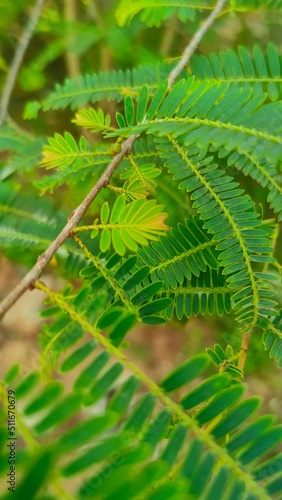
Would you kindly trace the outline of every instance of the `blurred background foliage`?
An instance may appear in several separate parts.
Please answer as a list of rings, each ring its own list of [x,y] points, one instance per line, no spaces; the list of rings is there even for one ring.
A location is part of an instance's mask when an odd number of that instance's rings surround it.
[[[27,102],[44,99],[57,82],[62,83],[67,77],[77,81],[80,74],[117,69],[131,69],[140,65],[162,61],[173,62],[179,57],[203,18],[204,13],[199,14],[195,22],[181,22],[175,14],[160,27],[147,27],[137,15],[128,26],[117,26],[116,11],[118,0],[46,0],[40,19],[24,59],[9,108],[10,122],[19,135],[15,134],[13,148],[18,147],[22,153],[20,145],[22,135],[34,142],[34,164],[25,171],[17,169],[9,156],[10,145],[3,134],[0,138],[0,175],[2,180],[14,182],[15,187],[24,192],[31,206],[36,203],[38,192],[36,187],[45,174],[38,164],[41,148],[47,136],[69,131],[77,138],[80,132],[71,121],[74,114],[69,108],[57,111],[40,112],[37,119],[26,121],[23,116]],[[240,338],[237,334],[237,325],[232,317],[211,317],[190,319],[186,325],[178,324],[154,328],[140,327],[130,335],[132,355],[139,359],[153,376],[160,377],[184,358],[200,351],[218,341],[223,345],[230,343],[236,348],[240,347]],[[196,53],[207,55],[243,45],[251,51],[254,44],[258,44],[264,52],[268,43],[273,42],[280,52],[282,47],[281,29],[282,13],[262,8],[245,13],[225,13],[206,35]],[[9,314],[1,327],[2,362],[0,369],[3,374],[12,361],[20,361],[27,366],[30,349],[36,352],[38,327],[37,311],[40,306],[40,301],[34,291],[32,297],[27,294]],[[34,3],[32,0],[0,1],[0,89],[4,85],[15,50]],[[262,350],[261,339],[253,334],[246,367],[251,391],[263,394],[268,409],[282,414],[282,403],[279,399],[279,385],[278,372],[274,364]],[[44,194],[45,201],[56,213],[56,226],[49,230],[48,239],[59,232],[58,218],[62,223],[89,190],[89,177],[70,186],[65,185],[57,190],[54,195]],[[33,252],[24,250],[20,255],[7,252],[6,256],[22,264],[13,267],[5,257],[1,257],[0,290],[2,297],[24,273],[23,264],[31,265],[35,257]],[[186,193],[175,189],[171,180],[167,183],[160,177],[158,181],[162,188],[158,195],[158,201],[177,205],[178,209],[169,220],[170,224],[183,221],[190,208]],[[238,172],[231,171],[233,175],[238,175],[244,187],[270,219],[273,214],[266,204],[265,190]],[[102,191],[87,215],[90,220],[97,215],[106,197]],[[49,279],[59,283],[63,274],[58,272],[59,257],[48,269]],[[104,100],[100,106],[113,118],[122,105]],[[86,131],[87,138],[95,142],[95,137]],[[45,248],[43,240],[41,251]]]

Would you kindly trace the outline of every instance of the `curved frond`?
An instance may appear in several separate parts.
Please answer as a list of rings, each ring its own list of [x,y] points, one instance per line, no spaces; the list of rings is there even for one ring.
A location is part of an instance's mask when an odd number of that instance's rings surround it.
[[[243,194],[243,190],[237,189],[238,185],[231,177],[226,175],[212,163],[213,158],[206,156],[205,151],[193,150],[188,151],[178,141],[170,137],[156,139],[159,148],[165,158],[169,158],[165,164],[176,179],[181,179],[179,186],[192,193],[193,206],[200,214],[200,218],[205,221],[203,228],[213,235],[213,240],[217,242],[216,248],[220,253],[218,257],[224,269],[223,274],[228,276],[227,280],[231,287],[244,288],[232,296],[239,314],[238,321],[244,324],[244,329],[259,323],[269,314],[268,307],[272,308],[277,304],[273,300],[274,292],[265,288],[256,277],[252,262],[275,262],[265,228],[259,220],[250,198]]]
[[[25,195],[18,187],[11,182],[2,182],[0,186],[0,246],[12,259],[23,262],[32,262],[36,256],[48,247],[56,237],[59,231],[64,225],[67,218],[67,214],[58,210],[48,199],[39,198],[34,194]],[[58,253],[59,260],[64,259],[70,254],[81,255],[81,252],[72,241],[67,241]],[[57,264],[55,258],[53,263]],[[23,250],[28,248],[28,252]]]
[[[281,454],[272,450],[282,442],[282,426],[274,425],[272,416],[257,416],[260,399],[255,396],[244,398],[245,386],[232,378],[232,373],[207,374],[209,359],[207,355],[200,354],[185,360],[157,385],[113,346],[107,350],[97,351],[97,341],[93,338],[66,355],[59,365],[60,379],[64,379],[65,374],[81,367],[70,390],[62,394],[62,383],[57,380],[42,382],[37,370],[21,377],[18,369],[7,374],[3,386],[12,380],[20,404],[17,414],[19,432],[22,438],[19,451],[27,458],[18,463],[22,478],[17,490],[22,491],[31,471],[36,472],[36,464],[45,464],[45,475],[38,475],[38,488],[43,485],[46,495],[60,490],[60,497],[68,491],[68,485],[79,484],[75,491],[76,498],[93,498],[101,494],[108,500],[115,498],[130,500],[142,497],[150,499],[164,498],[168,495],[171,500],[205,497],[214,499],[214,494],[238,499],[243,495],[251,495],[262,500],[270,500],[272,492],[281,493],[280,468],[268,466],[279,462]],[[95,337],[95,329],[70,307],[67,313]],[[182,388],[181,400],[177,404],[170,395]],[[56,451],[47,465],[45,457],[50,447]],[[34,453],[30,456],[30,448],[40,448],[34,463]],[[124,365],[133,370],[133,375],[124,375]],[[99,413],[89,414],[85,409],[96,409],[99,402]],[[137,392],[141,383],[144,387],[142,396]],[[67,432],[60,431],[68,423]],[[60,309],[60,303],[53,295],[56,304]]]
[[[280,161],[282,154],[282,137],[281,132],[282,110],[282,102],[264,104],[265,96],[261,95],[253,97],[251,90],[237,89],[228,88],[228,84],[209,84],[195,81],[191,78],[178,82],[165,98],[167,87],[166,82],[160,87],[149,105],[144,122],[134,126],[127,122],[117,133],[109,133],[108,136],[122,135],[126,136],[144,131],[156,135],[161,136],[170,134],[174,139],[181,137],[182,142],[188,147],[196,146],[201,147],[211,145],[217,150],[224,148],[228,150],[251,154],[257,159],[265,158],[270,161],[275,162]],[[125,106],[129,105],[125,101]],[[138,103],[141,97],[140,93]]]
[[[252,55],[242,46],[238,48],[238,53],[231,50],[223,51],[218,55],[213,53],[209,57],[202,55],[193,57],[190,64],[192,73],[195,75],[196,79],[211,83],[217,82],[222,83],[228,82],[233,87],[240,87],[245,89],[252,88],[256,97],[266,92],[271,100],[276,101],[281,97],[282,70],[281,69],[281,56],[276,48],[273,44],[269,44],[267,48],[267,52],[265,56],[259,46],[254,46]]]
[[[267,198],[270,208],[272,208],[275,213],[278,213],[278,221],[280,221],[282,216],[281,214],[282,210],[282,196],[281,173],[278,172],[271,162],[264,159],[258,160],[250,154],[241,154],[235,151],[230,154],[225,150],[223,148],[219,153],[219,157],[223,158],[227,156],[227,161],[228,165],[242,171],[245,176],[249,176],[263,187],[267,188],[269,192]]]
[[[148,84],[150,94],[155,91],[159,84],[167,75],[171,65],[167,64],[161,64],[156,66],[150,65],[141,66],[137,69],[122,71],[113,71],[90,74],[80,76],[78,82],[68,79],[62,84],[56,84],[55,89],[42,103],[37,103],[36,112],[41,108],[44,112],[51,109],[57,110],[69,107],[73,110],[83,106],[88,103],[94,103],[100,101],[105,98],[109,101],[113,100],[120,102],[127,94],[137,95],[144,84]]]
[[[165,235],[160,237],[158,242],[152,243],[149,247],[140,249],[138,255],[145,264],[150,266],[150,275],[152,280],[161,279],[164,283],[165,289],[172,289],[177,288],[178,284],[182,285],[185,279],[190,280],[192,275],[199,276],[201,271],[206,271],[207,266],[216,269],[218,266],[214,243],[203,230],[203,226],[199,219],[189,220],[187,219],[185,224],[178,224],[177,228],[171,230]]]
[[[0,151],[3,152],[3,156],[0,162],[0,181],[2,181],[17,173],[23,174],[32,171],[38,164],[41,158],[42,145],[47,142],[40,138],[21,133],[11,125],[4,125],[1,126],[0,133]]]

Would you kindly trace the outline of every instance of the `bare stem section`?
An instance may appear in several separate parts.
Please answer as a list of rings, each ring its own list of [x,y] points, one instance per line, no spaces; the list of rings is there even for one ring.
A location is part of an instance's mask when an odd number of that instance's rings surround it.
[[[205,34],[210,28],[219,14],[222,10],[227,2],[227,0],[219,0],[216,5],[214,9],[207,18],[202,24],[200,28],[195,34],[186,48],[183,53],[182,57],[176,66],[174,67],[169,76],[169,83],[171,87],[178,76],[182,71],[191,58],[200,42]]]
[[[14,58],[12,62],[0,101],[0,125],[1,127],[6,119],[7,113],[11,96],[22,61],[25,53],[35,29],[42,9],[43,8],[44,0],[37,0],[34,6],[27,24],[20,39],[19,43],[15,52]]]
[[[244,370],[244,367],[246,362],[249,344],[250,338],[250,332],[245,332],[243,335],[240,349],[238,367],[242,370]]]
[[[72,213],[67,223],[56,238],[46,250],[46,251],[39,256],[36,263],[20,282],[6,297],[0,304],[0,320],[6,313],[28,289],[32,289],[35,283],[38,279],[47,265],[58,250],[70,235],[73,229],[77,226],[90,205],[104,187],[106,187],[111,177],[123,159],[130,151],[138,135],[133,135],[126,140],[123,144],[120,152],[113,159],[105,171],[86,197],[76,209]],[[204,35],[209,29],[224,6],[227,0],[219,0],[214,9],[191,40],[184,52],[182,57],[178,63],[168,76],[169,86],[172,86],[187,63],[193,54]],[[20,56],[19,63],[15,64],[16,69],[14,69],[13,74],[12,82],[8,86],[8,96],[4,99],[2,95],[1,103],[2,107],[0,116],[5,118],[8,103],[20,63],[39,16],[44,0],[37,0],[35,8],[37,5],[36,15],[33,13],[28,24],[33,26],[26,30],[29,34],[29,39],[25,33],[25,41],[26,45]]]

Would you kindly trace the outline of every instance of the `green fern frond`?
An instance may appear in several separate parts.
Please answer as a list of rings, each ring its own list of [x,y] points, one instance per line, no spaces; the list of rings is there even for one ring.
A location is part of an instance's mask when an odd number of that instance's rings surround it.
[[[203,55],[193,57],[190,64],[192,73],[195,75],[196,79],[211,83],[217,82],[222,83],[228,82],[233,87],[252,88],[255,96],[263,95],[266,91],[271,100],[276,101],[281,97],[281,85],[282,81],[281,58],[276,47],[270,43],[267,48],[267,53],[265,56],[260,47],[256,45],[253,49],[252,57],[244,47],[238,47],[238,54],[231,50],[223,51],[218,55],[212,54],[207,57]]]
[[[262,340],[266,351],[269,351],[269,357],[274,358],[277,363],[278,367],[282,367],[282,309],[277,317],[270,323],[263,333]]]
[[[242,171],[244,175],[249,176],[257,182],[263,187],[267,188],[269,192],[267,198],[270,208],[272,208],[275,213],[278,213],[278,221],[281,221],[282,213],[282,198],[281,175],[271,163],[263,159],[259,161],[250,154],[241,154],[236,151],[230,154],[222,148],[219,154],[221,158],[227,157],[228,166],[235,166],[235,168]]]
[[[150,194],[155,193],[155,189],[157,185],[153,179],[157,177],[161,174],[161,169],[156,168],[154,164],[143,164],[139,166],[134,160],[131,154],[128,158],[131,166],[126,167],[124,171],[120,176],[121,179],[127,179],[123,187],[130,192],[131,190],[135,190],[138,188],[144,188],[142,193],[146,193]]]
[[[216,248],[220,253],[218,258],[224,269],[223,274],[228,276],[227,280],[231,287],[244,288],[234,294],[235,308],[239,314],[238,321],[244,324],[244,328],[258,324],[269,315],[268,307],[272,309],[277,304],[273,300],[274,292],[264,289],[264,284],[257,280],[253,268],[253,262],[275,262],[265,229],[254,210],[253,204],[241,189],[237,189],[238,183],[234,182],[232,177],[226,175],[212,163],[213,157],[207,157],[205,150],[190,150],[188,155],[185,147],[181,146],[175,139],[169,137],[156,139],[159,148],[165,158],[169,158],[166,162],[169,172],[174,174],[174,178],[181,179],[179,186],[192,193],[193,206],[200,214],[200,218],[205,221],[203,228],[213,235],[213,240],[217,242]]]
[[[185,224],[178,224],[177,229],[173,229],[165,235],[160,237],[158,242],[152,243],[149,247],[140,249],[138,254],[141,260],[145,264],[150,266],[150,275],[152,280],[163,280],[165,289],[172,289],[177,288],[178,284],[182,285],[185,279],[190,280],[192,275],[199,276],[201,271],[206,271],[207,266],[215,269],[218,267],[217,256],[215,250],[215,244],[202,229],[203,225],[198,219],[190,220],[187,219]]]
[[[113,100],[119,102],[127,95],[138,95],[140,90],[144,84],[148,84],[150,95],[152,95],[159,85],[167,75],[172,65],[163,63],[156,66],[150,65],[144,65],[137,69],[122,71],[101,72],[97,74],[93,74],[81,75],[78,82],[68,79],[61,85],[56,83],[55,90],[41,103],[36,103],[37,112],[40,109],[47,111],[51,109],[57,110],[69,107],[73,110],[83,106],[88,103],[93,103],[98,102],[105,98],[109,101]],[[35,104],[33,104],[33,109],[35,112]]]
[[[95,151],[93,151],[93,145],[86,141],[86,153],[81,153],[73,152],[73,154],[67,154],[63,150],[59,151],[55,147],[54,154],[57,158],[59,164],[63,164],[66,156],[71,164],[73,159],[75,164],[79,165],[79,169],[75,171],[72,164],[54,173],[34,182],[35,187],[41,191],[41,195],[47,192],[53,193],[53,191],[63,185],[76,184],[94,176],[101,172],[101,168],[105,168],[109,164],[113,157],[111,152],[103,145],[95,146]],[[141,138],[135,142],[130,156],[137,165],[140,171],[144,164],[150,164],[159,162],[159,156],[152,138],[150,136],[145,140]],[[131,168],[130,160],[126,156],[120,166],[121,176],[126,168]],[[134,191],[140,191],[139,187],[131,186],[128,190],[128,197],[132,193],[134,198]],[[130,183],[128,183],[125,187],[126,191]],[[153,180],[148,180],[152,186]],[[141,193],[144,193],[144,189],[141,187]],[[114,177],[119,177],[117,173]]]
[[[140,495],[151,500],[168,496],[173,500],[186,500],[187,496],[214,498],[214,493],[222,495],[228,491],[228,498],[239,498],[244,493],[265,500],[271,499],[270,492],[281,493],[280,474],[279,469],[268,466],[279,460],[281,454],[271,451],[282,441],[282,427],[273,423],[273,416],[256,416],[260,401],[257,397],[243,398],[245,388],[240,382],[233,380],[231,373],[207,374],[209,359],[207,355],[201,354],[187,359],[157,385],[113,346],[103,351],[97,351],[97,341],[92,339],[77,348],[60,362],[60,378],[85,363],[75,378],[73,389],[62,394],[62,383],[56,380],[42,384],[38,372],[30,372],[22,379],[17,369],[14,373],[13,383],[18,400],[22,400],[17,415],[18,427],[23,439],[18,450],[26,454],[27,459],[17,464],[23,478],[17,488],[22,492],[29,469],[36,471],[35,459],[28,456],[30,447],[40,448],[39,462],[51,447],[56,450],[44,476],[38,478],[39,487],[44,483],[45,493],[65,495],[70,481],[79,480],[79,485],[75,492],[76,498],[90,498],[102,494],[106,499],[121,498],[128,500],[139,499]],[[105,401],[99,415],[87,415],[85,408],[95,408],[96,403]],[[92,325],[83,319],[81,327],[96,336]],[[170,395],[182,388],[182,395],[179,403],[174,402]],[[72,308],[68,308],[68,315],[80,322],[80,318]],[[120,379],[126,365],[134,374]],[[147,391],[140,397],[137,392],[141,382]],[[54,296],[58,309],[64,304]],[[65,433],[59,432],[67,422],[68,429]],[[119,361],[111,360],[113,353]],[[110,341],[100,339],[104,344]],[[157,404],[163,406],[155,410]],[[40,411],[43,406],[44,414]]]
[[[205,272],[201,272],[199,276],[192,275],[191,280],[185,282],[174,289],[168,291],[164,294],[172,300],[172,304],[165,312],[166,320],[171,320],[174,314],[180,320],[184,318],[189,318],[192,316],[211,314],[216,314],[221,317],[225,313],[230,314],[232,302],[232,295],[237,290],[229,285],[225,277],[222,273],[222,268],[219,268],[218,270],[207,268]]]
[[[0,151],[4,153],[0,163],[0,181],[2,181],[14,174],[17,173],[23,174],[33,170],[38,164],[41,158],[42,145],[47,141],[40,138],[36,138],[20,132],[14,127],[10,125],[3,125],[0,130]]]
[[[157,205],[155,200],[148,201],[144,199],[139,199],[126,204],[125,196],[121,196],[117,198],[111,211],[109,207],[108,202],[104,203],[101,210],[100,223],[96,219],[93,225],[89,226],[81,226],[75,229],[74,233],[87,231],[91,231],[91,238],[95,238],[101,230],[100,243],[100,248],[102,252],[107,252],[112,244],[116,253],[123,256],[128,248],[135,253],[138,249],[138,245],[148,245],[148,241],[153,240],[157,240],[159,235],[168,227],[163,223],[166,215],[162,210],[164,205]]]
[[[59,231],[64,225],[67,218],[67,214],[58,210],[49,200],[41,198],[39,201],[37,196],[32,194],[26,195],[20,191],[20,188],[11,182],[3,182],[0,186],[0,246],[12,259],[23,262],[32,261],[38,254],[49,246],[57,235]],[[81,255],[80,251],[72,241],[67,241],[58,254],[59,259],[65,260],[68,254]],[[23,248],[28,248],[28,252],[22,252]],[[58,263],[54,258],[53,263]]]
[[[181,137],[184,144],[190,147],[195,146],[204,147],[210,144],[217,150],[224,148],[228,150],[251,154],[257,159],[265,158],[270,161],[275,162],[280,160],[282,153],[282,139],[281,132],[282,106],[281,102],[262,104],[265,99],[262,95],[252,97],[251,90],[235,89],[229,89],[227,84],[209,84],[198,82],[194,83],[193,78],[177,82],[166,98],[167,84],[166,82],[158,89],[148,108],[144,122],[134,126],[127,122],[117,133],[108,133],[109,137],[119,135],[129,135],[145,131],[151,134],[161,136],[170,134],[173,138]],[[129,104],[129,99],[125,103],[125,117]]]

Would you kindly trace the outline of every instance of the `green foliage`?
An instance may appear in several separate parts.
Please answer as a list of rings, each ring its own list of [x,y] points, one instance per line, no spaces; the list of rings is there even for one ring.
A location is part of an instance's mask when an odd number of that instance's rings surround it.
[[[210,496],[220,488],[222,492],[242,491],[260,498],[269,498],[268,492],[279,492],[279,470],[268,465],[280,460],[281,454],[274,455],[269,461],[268,453],[282,437],[282,426],[274,425],[270,417],[260,417],[256,414],[261,401],[256,397],[242,399],[245,387],[229,374],[215,374],[207,376],[209,360],[205,354],[200,354],[187,360],[176,368],[160,383],[161,390],[151,381],[142,378],[142,372],[136,369],[134,376],[127,376],[118,383],[124,364],[128,363],[123,354],[117,351],[124,361],[112,364],[110,359],[98,363],[103,353],[95,354],[96,344],[91,341],[75,350],[71,355],[60,363],[60,372],[77,368],[87,355],[87,364],[82,366],[71,390],[62,397],[60,391],[53,390],[63,386],[57,382],[40,383],[40,389],[34,399],[34,387],[29,383],[24,396],[22,410],[17,414],[18,421],[25,430],[25,440],[41,444],[48,435],[48,446],[34,460],[33,453],[26,456],[27,471],[22,478],[17,491],[24,492],[32,475],[36,472],[36,481],[32,482],[35,497],[44,482],[44,493],[52,496],[60,491],[62,478],[65,485],[77,478],[74,494],[76,498],[93,498],[102,493],[107,498],[139,498],[141,494],[147,498],[162,498],[168,486],[172,485],[171,498],[187,498],[187,493],[195,499],[200,495]],[[97,405],[98,401],[106,397],[107,403],[97,416],[89,414],[84,410],[90,405]],[[163,391],[175,392],[181,385],[186,391],[179,403],[173,402]],[[66,431],[62,432],[63,423],[69,420],[76,415],[76,422]],[[136,396],[140,382],[147,385],[147,391],[141,396]],[[193,383],[205,372],[205,381],[195,388]],[[42,406],[48,408],[46,415],[37,412],[39,401]],[[34,414],[32,424],[24,425],[29,414]],[[83,478],[79,479],[82,472],[88,473]],[[208,480],[213,473],[213,481]],[[228,434],[229,440],[223,440]]]
[[[257,374],[282,367],[281,240],[278,227],[282,217],[281,161],[282,155],[281,54],[275,42],[250,47],[250,35],[241,38],[243,46],[226,50],[227,40],[201,47],[173,85],[169,85],[175,46],[178,58],[188,33],[195,32],[217,3],[200,0],[186,1],[119,0],[113,9],[111,2],[81,2],[74,20],[58,5],[46,5],[34,36],[38,38],[19,73],[18,88],[31,93],[25,100],[24,118],[18,126],[10,116],[0,130],[0,249],[10,261],[32,266],[70,220],[78,215],[74,208],[97,189],[96,183],[112,161],[118,168],[104,181],[102,190],[51,261],[47,273],[54,275],[53,289],[36,280],[29,284],[44,293],[46,298],[40,314],[39,353],[28,368],[15,363],[3,375],[1,385],[0,473],[6,480],[8,391],[14,391],[16,400],[17,442],[17,486],[14,497],[42,500],[73,499],[137,500],[192,499],[265,500],[282,498],[282,428],[257,395],[247,395],[249,340],[257,339],[257,346],[271,359],[258,362]],[[139,368],[134,328],[147,325],[146,334],[151,338],[159,325],[170,325],[164,334],[173,337],[172,330],[187,324],[187,344],[168,374],[162,371],[165,359],[155,377]],[[282,6],[281,0],[229,0],[216,22],[223,23],[260,7],[278,11]],[[31,5],[18,1],[3,10],[1,39],[12,22],[18,36],[19,18]],[[124,141],[132,135],[135,139],[131,150],[124,151]],[[0,56],[0,70],[7,71],[5,50]],[[0,498],[8,499],[4,484]],[[160,61],[159,49],[168,59]],[[17,99],[9,111],[14,115]],[[176,40],[169,41],[173,29]],[[56,86],[50,91],[51,79]]]

